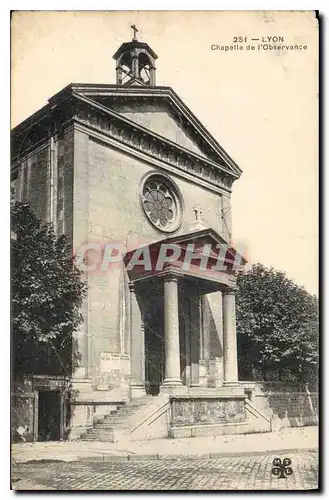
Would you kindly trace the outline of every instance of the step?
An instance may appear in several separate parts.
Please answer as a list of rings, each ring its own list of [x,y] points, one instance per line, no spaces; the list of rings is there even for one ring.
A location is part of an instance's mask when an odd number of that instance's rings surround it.
[[[139,409],[135,408],[137,409],[128,409],[116,412],[110,415],[105,415],[103,418],[107,420],[111,419],[114,417],[118,417],[125,418],[128,416],[134,415]]]
[[[95,427],[104,424],[106,426],[111,426],[118,425],[124,422],[129,419],[118,418],[116,419],[106,420],[100,423],[94,424]]]
[[[170,431],[170,438],[183,438],[212,436],[230,434],[243,434],[248,433],[248,424],[247,420],[242,422],[232,423],[205,424],[182,426],[171,426]]]
[[[89,428],[85,434],[88,434],[88,436],[95,436],[98,434],[109,434],[113,433],[113,427],[109,427],[109,428],[100,429],[96,429],[92,428],[92,430],[89,430]]]
[[[129,413],[131,414],[117,415],[113,416],[110,418],[109,418],[102,420],[108,423],[109,422],[116,422],[129,419],[129,418],[135,414],[136,413]]]
[[[130,431],[129,420],[144,407],[148,405],[153,398],[152,396],[145,396],[145,397],[128,402],[124,404],[117,405],[117,410],[112,410],[101,418],[100,416],[94,417],[93,426],[81,435],[80,439],[90,441],[94,440],[97,441],[106,441],[111,442],[116,441],[117,435],[125,434],[129,435]]]
[[[119,411],[134,410],[140,408],[144,406],[146,406],[147,403],[144,402],[144,403],[132,405],[128,405],[119,409],[118,411]]]
[[[142,407],[128,408],[127,408],[120,410],[114,414],[118,415],[122,415],[128,413],[135,413],[141,408],[143,407],[141,406]]]
[[[136,414],[138,412],[136,411],[129,411],[125,412],[121,412],[114,415],[106,419],[107,420],[111,420],[113,418],[124,418],[124,419]]]
[[[83,433],[83,436],[91,437],[95,438],[100,435],[109,436],[113,435],[116,431],[121,432],[127,431],[130,429],[124,426],[115,426],[117,427],[112,427],[101,429],[93,429],[95,428],[89,429]]]
[[[107,423],[107,422],[95,424],[93,428],[94,429],[109,429],[117,426],[123,424],[122,420],[121,422],[111,422]]]
[[[110,419],[106,419],[103,417],[96,417],[98,418],[94,418],[93,423],[94,425],[106,422]]]
[[[117,411],[115,410],[113,411],[111,411],[111,412],[104,415],[95,415],[93,418],[93,420],[94,422],[103,420],[108,417],[109,418],[117,414]]]
[[[112,429],[116,429],[116,428],[120,429],[124,427],[127,428],[130,426],[126,423],[121,422],[113,425],[109,424],[105,426],[101,426],[97,427],[94,426],[87,429],[86,432],[90,433],[97,432],[107,432],[111,430]]]
[[[101,432],[93,434],[86,433],[81,436],[81,439],[84,440],[105,440],[110,441],[114,439],[114,432],[108,433],[104,432]]]
[[[81,440],[86,441],[98,441],[111,442],[115,442],[115,440],[111,435],[111,437],[108,435],[99,435],[94,437],[89,435],[83,435],[81,438]]]
[[[129,402],[124,406],[127,407],[134,407],[144,405],[148,403],[148,400],[139,400],[134,402]]]

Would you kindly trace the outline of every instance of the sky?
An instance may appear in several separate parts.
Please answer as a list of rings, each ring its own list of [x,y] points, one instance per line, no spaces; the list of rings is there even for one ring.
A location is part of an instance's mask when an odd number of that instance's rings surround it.
[[[70,83],[115,83],[115,63],[112,56],[122,43],[130,40],[132,36],[131,23],[139,28],[138,39],[147,42],[158,55],[156,76],[158,85],[171,86],[216,139],[243,170],[241,178],[233,184],[232,205],[233,239],[236,244],[242,243],[247,247],[249,263],[259,262],[286,272],[288,277],[312,293],[318,294],[318,30],[316,20],[311,12],[286,11],[188,12],[149,12],[145,11],[101,12],[15,12],[12,19],[12,91],[11,112],[12,127],[16,125],[46,104],[49,98]],[[250,38],[284,37],[283,45],[306,45],[308,49],[299,51],[259,50],[247,50],[247,46],[264,42],[252,42]],[[212,45],[224,46],[243,45],[243,50],[211,50]],[[233,44],[234,36],[248,37],[246,42]]]

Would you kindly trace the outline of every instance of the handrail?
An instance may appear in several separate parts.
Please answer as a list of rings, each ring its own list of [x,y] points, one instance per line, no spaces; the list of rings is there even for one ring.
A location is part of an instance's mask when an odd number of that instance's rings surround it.
[[[130,430],[130,434],[131,434],[137,430],[137,429],[151,418],[158,412],[165,407],[170,405],[169,399],[165,401],[160,405],[162,406],[157,407],[153,413],[149,414],[137,425],[132,429]],[[152,404],[154,404],[153,401]],[[144,409],[143,407],[142,409]]]

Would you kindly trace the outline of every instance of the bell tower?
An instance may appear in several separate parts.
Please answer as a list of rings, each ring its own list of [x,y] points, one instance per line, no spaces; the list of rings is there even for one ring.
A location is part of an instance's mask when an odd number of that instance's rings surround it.
[[[138,41],[137,36],[138,30],[135,25],[132,25],[133,37],[131,42],[127,42],[122,44],[113,56],[116,61],[116,85],[133,86],[155,86],[155,61],[158,57],[148,44]]]

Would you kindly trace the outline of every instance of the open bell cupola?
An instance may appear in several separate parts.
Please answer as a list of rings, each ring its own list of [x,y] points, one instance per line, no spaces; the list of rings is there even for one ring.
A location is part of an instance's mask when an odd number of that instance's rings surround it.
[[[135,25],[132,25],[133,33],[133,38],[131,42],[127,42],[122,44],[113,56],[116,61],[116,81],[117,85],[130,86],[134,85],[139,86],[155,86],[155,60],[158,58],[154,51],[150,48],[148,44],[138,41],[136,34],[138,30]]]

